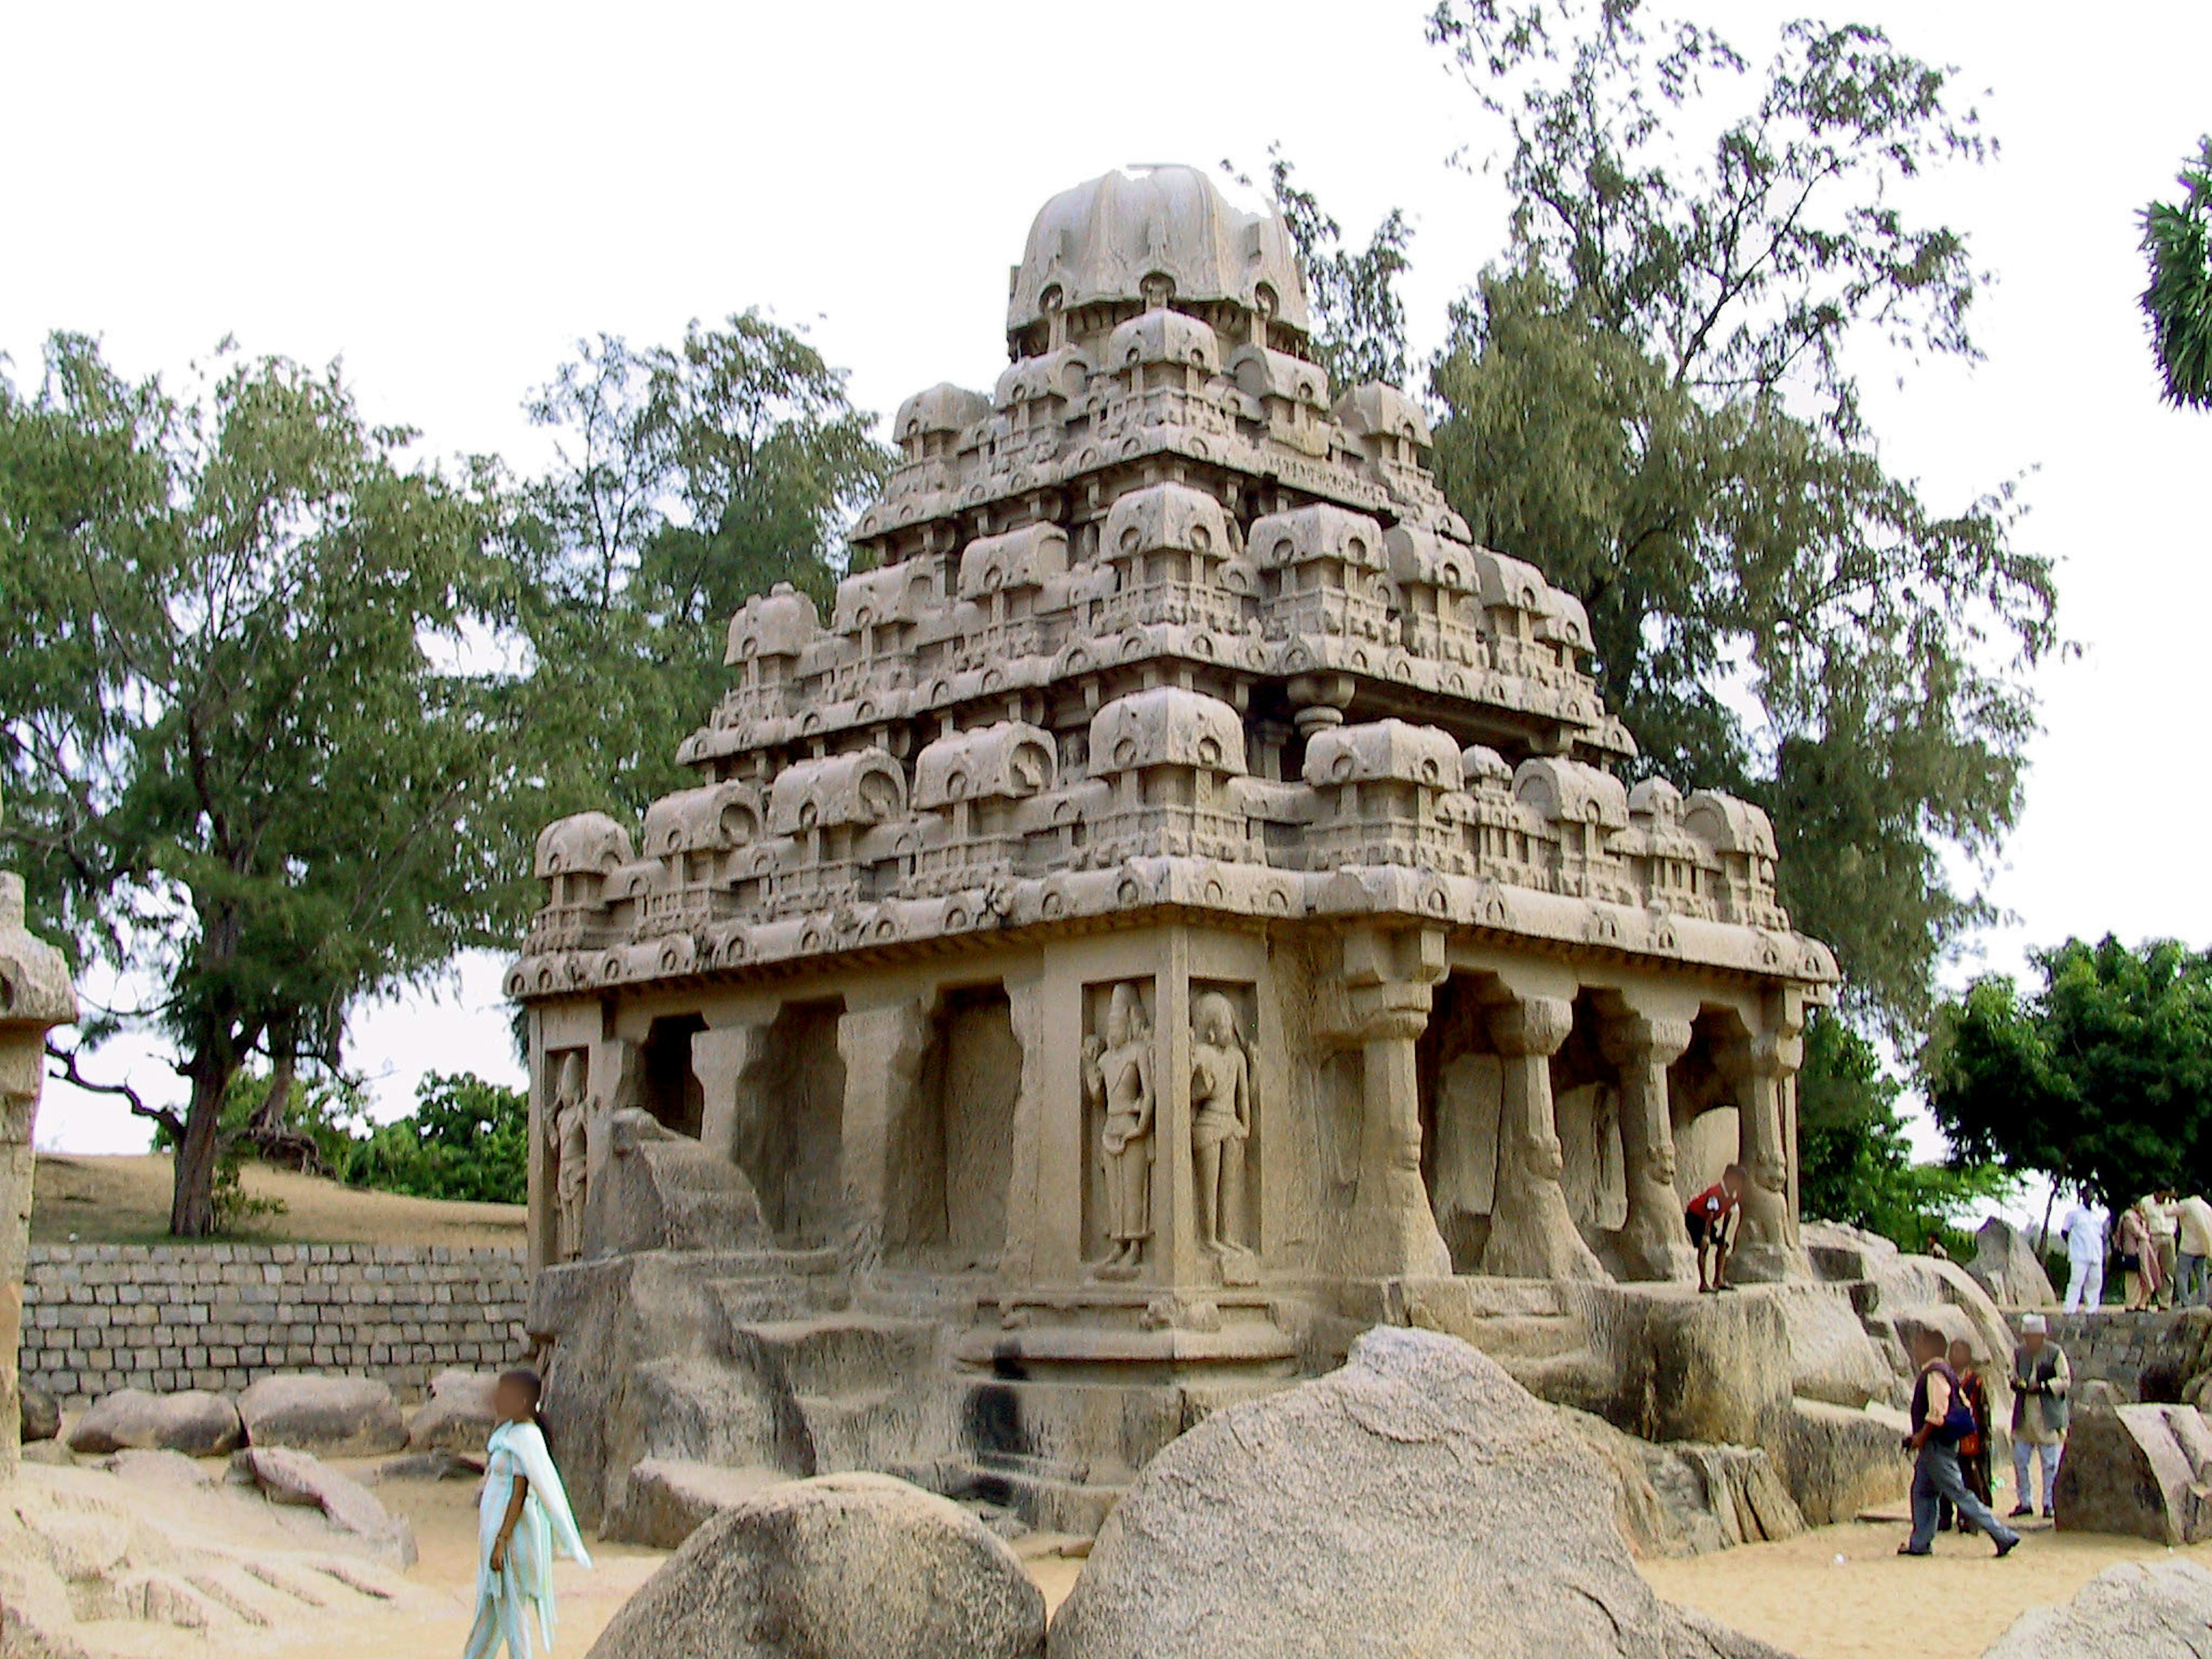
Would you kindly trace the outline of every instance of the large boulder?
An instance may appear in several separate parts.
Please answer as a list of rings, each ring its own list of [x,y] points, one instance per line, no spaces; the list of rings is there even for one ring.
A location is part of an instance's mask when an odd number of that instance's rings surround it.
[[[1784,1319],[1788,1336],[1791,1395],[1853,1408],[1891,1399],[1896,1377],[1890,1359],[1869,1334],[1848,1292],[1838,1285],[1788,1282],[1742,1293],[1771,1298]]]
[[[708,1522],[630,1598],[590,1650],[589,1659],[853,1659],[859,1656],[899,1656],[899,1659],[1042,1659],[1046,1626],[1044,1600],[1011,1549],[958,1505],[887,1476],[854,1473],[781,1484]]]
[[[1820,1401],[1798,1399],[1786,1414],[1770,1423],[1764,1444],[1772,1457],[1781,1479],[1809,1524],[1818,1527],[1850,1521],[1863,1510],[1898,1498],[1909,1490],[1911,1465],[1901,1445],[1911,1427],[1905,1412],[1876,1404],[1854,1409]]]
[[[480,1454],[485,1451],[489,1437],[499,1420],[492,1401],[498,1378],[497,1372],[445,1370],[430,1378],[428,1399],[407,1422],[408,1449],[419,1452],[434,1450]]]
[[[250,1444],[264,1447],[286,1447],[324,1455],[368,1456],[398,1451],[408,1444],[408,1427],[388,1384],[367,1377],[287,1373],[263,1378],[243,1391],[237,1407]]]
[[[1614,1518],[1615,1480],[1586,1440],[1487,1357],[1455,1339],[1427,1331],[1381,1327],[1358,1339],[1344,1369],[1288,1391],[1218,1412],[1153,1458],[1108,1521],[1051,1632],[1051,1659],[1324,1659],[1368,1652],[1688,1659],[1773,1655],[1775,1650],[1662,1603],[1638,1575]]]
[[[404,1516],[393,1516],[364,1486],[304,1451],[281,1447],[252,1446],[237,1455],[240,1466],[271,1503],[317,1509],[334,1529],[359,1540],[378,1556],[404,1568],[414,1565],[417,1555],[411,1523]]]
[[[2057,1529],[2137,1536],[2172,1547],[2212,1539],[2212,1425],[2194,1407],[2156,1405],[2112,1405],[2094,1399],[2074,1411],[2053,1497]]]
[[[1976,1256],[1966,1265],[1968,1272],[1995,1302],[2003,1308],[2045,1308],[2057,1305],[2058,1299],[2039,1254],[2027,1234],[2002,1218],[1992,1216],[1978,1231]]]
[[[2187,1560],[2167,1559],[2118,1564],[2097,1575],[2067,1604],[2027,1610],[1984,1655],[1982,1659],[2083,1659],[2083,1656],[2124,1656],[2126,1659],[2202,1659],[2208,1650],[2208,1631],[2212,1631],[2212,1571]]]
[[[61,1431],[62,1413],[58,1400],[53,1395],[19,1381],[18,1395],[20,1441],[25,1445],[57,1439]]]
[[[70,1435],[70,1446],[75,1452],[100,1455],[131,1449],[173,1450],[191,1456],[228,1455],[241,1443],[240,1410],[225,1395],[196,1390],[162,1395],[126,1388],[100,1398],[84,1414]]]
[[[768,1486],[782,1483],[788,1478],[778,1471],[755,1467],[737,1468],[688,1460],[654,1458],[643,1460],[631,1470],[619,1501],[608,1510],[600,1534],[608,1540],[666,1549],[677,1549],[701,1526],[718,1514],[749,1503]]]
[[[790,1320],[813,1311],[781,1279],[763,1279],[758,1255],[743,1251],[683,1253],[657,1250],[548,1267],[535,1278],[527,1322],[532,1336],[548,1346],[544,1412],[579,1522],[594,1528],[623,1504],[629,1471],[653,1457],[780,1470],[787,1479],[817,1474],[815,1448],[792,1383],[781,1366],[748,1351],[737,1320]]]
[[[1679,1443],[1656,1444],[1626,1434],[1596,1416],[1560,1407],[1563,1418],[1605,1461],[1617,1482],[1616,1518],[1632,1551],[1639,1558],[1694,1556],[1746,1543],[1781,1540],[1803,1534],[1807,1524],[1766,1453],[1759,1448]]]

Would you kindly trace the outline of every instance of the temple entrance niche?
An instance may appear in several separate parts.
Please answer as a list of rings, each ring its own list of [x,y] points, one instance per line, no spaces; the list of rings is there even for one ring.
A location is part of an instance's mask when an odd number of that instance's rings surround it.
[[[1486,976],[1454,972],[1435,991],[1429,1023],[1417,1043],[1417,1073],[1419,1082],[1423,1173],[1434,1216],[1457,1273],[1480,1273],[1495,1203],[1504,1085],[1503,1062],[1486,1033]]]
[[[1085,1177],[1083,1185],[1081,1255],[1093,1276],[1109,1280],[1135,1279],[1157,1256],[1153,1172],[1160,1160],[1161,1046],[1157,1038],[1157,982],[1150,976],[1089,984],[1085,987],[1082,1066]]]
[[[842,1000],[785,1004],[763,1036],[739,1081],[732,1145],[733,1158],[755,1188],[765,1221],[784,1249],[817,1249],[839,1242],[843,1218],[841,1198],[842,1121],[845,1073],[837,1040]]]
[[[654,1018],[641,1048],[641,1097],[639,1103],[665,1129],[696,1140],[701,1137],[705,1103],[704,1089],[692,1069],[691,1039],[707,1028],[704,1018],[696,1013]]]
[[[945,992],[932,1016],[930,1041],[902,1119],[892,1126],[884,1243],[888,1254],[957,1270],[994,1267],[1005,1244],[1007,1190],[1012,1173],[1015,1112],[1022,1085],[1024,1054],[1014,1031],[1010,1000],[1001,983]]]
[[[1620,1073],[1601,1051],[1601,1012],[1591,994],[1584,992],[1575,999],[1570,1034],[1552,1060],[1554,1117],[1562,1153],[1561,1184],[1575,1227],[1592,1249],[1605,1256],[1608,1237],[1622,1229],[1627,1218],[1627,1192],[1620,1114],[1621,1096]]]
[[[1741,1116],[1736,1091],[1723,1066],[1729,1045],[1740,1042],[1744,1028],[1740,1019],[1726,1011],[1706,1010],[1694,1020],[1690,1046],[1668,1070],[1669,1113],[1675,1148],[1675,1185],[1683,1203],[1718,1181],[1726,1166],[1738,1158],[1741,1142]]]

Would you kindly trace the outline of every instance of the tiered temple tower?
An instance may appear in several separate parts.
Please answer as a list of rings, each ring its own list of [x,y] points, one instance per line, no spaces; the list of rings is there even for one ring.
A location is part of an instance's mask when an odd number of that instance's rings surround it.
[[[1633,745],[1593,687],[1586,614],[1532,567],[1475,544],[1428,474],[1423,412],[1393,386],[1333,387],[1310,356],[1308,300],[1284,224],[1237,210],[1194,169],[1101,177],[1048,203],[1012,276],[1008,368],[989,396],[940,384],[899,408],[896,471],[853,533],[855,563],[827,618],[787,587],[750,601],[729,624],[727,696],[679,751],[699,782],[653,805],[636,836],[599,813],[550,825],[537,848],[550,896],[508,984],[531,1012],[533,1251],[541,1265],[676,1249],[776,1251],[840,1282],[849,1307],[924,1315],[943,1329],[933,1364],[1087,1390],[1281,1376],[1326,1361],[1333,1332],[1397,1283],[1449,1279],[1672,1280],[1691,1274],[1680,1204],[1733,1158],[1753,1172],[1740,1273],[1780,1278],[1797,1270],[1795,1083],[1803,1014],[1836,981],[1832,954],[1792,931],[1774,896],[1774,836],[1757,807],[1613,775]]]

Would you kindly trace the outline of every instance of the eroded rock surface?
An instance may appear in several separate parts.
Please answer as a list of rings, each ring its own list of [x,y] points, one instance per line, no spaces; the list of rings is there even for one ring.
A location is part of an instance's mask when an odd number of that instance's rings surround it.
[[[482,1454],[497,1420],[492,1398],[498,1379],[497,1372],[450,1370],[438,1373],[429,1382],[428,1399],[408,1422],[407,1443],[410,1450]]]
[[[79,1453],[100,1455],[131,1449],[174,1451],[195,1457],[227,1455],[242,1443],[240,1410],[228,1396],[196,1389],[161,1395],[127,1388],[101,1397],[86,1412],[70,1435],[70,1448]]]
[[[265,1377],[246,1389],[237,1403],[249,1443],[258,1447],[288,1447],[325,1455],[364,1456],[398,1451],[408,1444],[408,1427],[389,1385],[373,1378],[300,1374]]]
[[[1043,1599],[1010,1548],[957,1504],[886,1476],[843,1474],[780,1485],[709,1521],[629,1600],[590,1650],[590,1659],[854,1659],[860,1656],[899,1656],[899,1659],[1042,1659],[1046,1625]]]
[[[2201,1659],[2212,1650],[2212,1572],[2191,1561],[2162,1560],[2117,1565],[2101,1572],[2064,1605],[2029,1609],[1984,1653],[1984,1659],[2086,1659],[2086,1656],[2107,1656],[2116,1659]]]
[[[1663,1604],[1637,1574],[1613,1516],[1613,1481],[1595,1452],[1565,1421],[1474,1348],[1436,1333],[1384,1328],[1359,1339],[1345,1369],[1294,1389],[1216,1414],[1155,1457],[1108,1522],[1052,1631],[1051,1659],[1156,1659],[1182,1654],[1215,1659],[1334,1659],[1346,1653],[1633,1656],[1639,1659],[1771,1659],[1777,1650]]]

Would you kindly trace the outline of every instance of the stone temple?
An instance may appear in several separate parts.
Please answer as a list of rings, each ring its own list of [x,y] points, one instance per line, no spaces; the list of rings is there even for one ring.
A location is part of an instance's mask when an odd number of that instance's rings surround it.
[[[635,833],[596,812],[551,824],[536,850],[550,897],[507,982],[530,1014],[535,1311],[581,1510],[633,1528],[653,1461],[787,1471],[882,1467],[1065,1525],[1094,1517],[1150,1454],[1214,1405],[1334,1364],[1358,1329],[1419,1305],[1469,1330],[1535,1328],[1613,1287],[1692,1279],[1682,1202],[1738,1158],[1753,1172],[1738,1278],[1800,1278],[1794,1077],[1805,1009],[1832,994],[1836,964],[1777,904],[1771,826],[1747,802],[1614,775],[1633,746],[1595,692],[1585,612],[1530,566],[1475,545],[1426,471],[1424,414],[1391,386],[1334,386],[1310,356],[1309,301],[1285,225],[1233,207],[1199,171],[1164,167],[1096,179],[1047,203],[1011,276],[1007,368],[990,395],[939,384],[899,408],[896,471],[852,534],[855,560],[828,617],[787,588],[750,601],[728,626],[729,690],[679,752],[699,781],[653,804]]]

